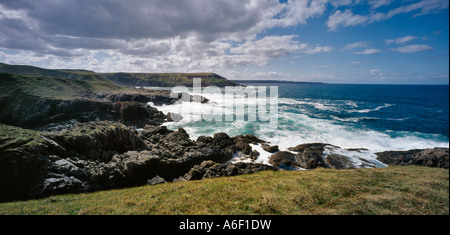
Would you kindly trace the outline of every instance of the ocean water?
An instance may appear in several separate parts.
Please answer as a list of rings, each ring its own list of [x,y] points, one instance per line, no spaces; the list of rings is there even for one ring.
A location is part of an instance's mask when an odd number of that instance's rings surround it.
[[[282,83],[251,83],[239,82],[246,86],[278,86],[278,101],[279,117],[277,130],[267,128],[267,123],[242,121],[222,122],[209,122],[187,118],[177,123],[167,123],[168,129],[184,128],[194,140],[200,136],[211,136],[215,133],[224,132],[231,136],[240,135],[255,135],[275,145],[279,145],[281,150],[286,150],[299,144],[312,143],[326,143],[344,148],[363,148],[369,150],[358,157],[367,159],[376,158],[373,154],[380,151],[418,149],[440,147],[449,147],[449,86],[419,85],[354,85],[320,84]],[[228,100],[217,94],[201,94],[210,100],[208,104],[186,103],[156,107],[166,114],[170,112],[179,113],[187,109],[209,111],[224,109],[233,109],[232,101]],[[236,103],[252,104],[257,101],[243,98]],[[263,153],[260,162],[267,163],[267,154]],[[375,165],[380,166],[379,162],[374,161]]]

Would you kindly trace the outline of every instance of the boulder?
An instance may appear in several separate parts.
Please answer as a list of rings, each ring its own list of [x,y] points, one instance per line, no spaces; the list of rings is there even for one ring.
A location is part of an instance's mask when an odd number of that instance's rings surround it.
[[[299,152],[296,156],[297,161],[299,166],[306,169],[325,168],[331,168],[325,163],[324,158],[324,146],[312,146],[304,149],[303,152]]]
[[[151,125],[156,126],[163,124],[165,122],[166,116],[155,108],[149,106],[142,103],[134,102],[118,102],[114,104],[114,109],[119,115],[119,119],[124,125],[129,126],[135,126],[138,128],[142,128],[147,125]]]
[[[325,159],[325,163],[327,167],[327,168],[336,169],[354,169],[356,168],[346,155],[345,156],[337,154],[331,154],[333,155],[328,155]]]
[[[166,117],[167,121],[170,122],[179,122],[183,120],[183,116],[179,114],[169,112]]]
[[[252,174],[261,171],[265,171],[270,170],[275,171],[279,169],[272,166],[260,164],[250,163],[238,163],[234,164],[230,163],[223,164],[219,164],[212,161],[206,161],[192,168],[184,177],[187,180],[197,180],[209,178],[227,177],[245,174]]]
[[[280,151],[279,148],[279,146],[271,146],[266,144],[262,144],[263,151],[264,149],[267,152],[271,153],[275,153]]]
[[[295,155],[290,152],[283,151],[275,154],[270,157],[269,163],[276,167],[285,166],[290,167],[295,166],[299,166],[299,165],[295,156]]]
[[[148,184],[151,185],[155,185],[167,183],[167,181],[166,181],[162,178],[159,176],[157,176],[153,178],[149,180],[148,179]]]
[[[307,149],[310,149],[310,152],[312,149],[316,149],[318,152],[323,151],[326,146],[332,146],[328,144],[318,143],[312,143],[310,144],[302,144],[295,147],[288,148],[289,151],[299,152],[303,152]]]
[[[251,159],[255,161],[259,158],[260,154],[258,151],[255,150],[251,152],[249,156],[250,158]]]
[[[433,149],[418,150],[402,151],[385,151],[387,152],[376,153],[378,160],[388,165],[393,166],[401,166],[414,165],[440,168],[449,169],[449,148],[435,148]]]
[[[121,124],[107,121],[101,122],[92,122],[79,124],[71,129],[52,133],[47,133],[45,137],[61,146],[65,151],[62,153],[67,157],[76,157],[80,159],[91,160],[97,160],[105,162],[110,160],[114,154],[126,152],[130,150],[142,150],[146,149],[146,146],[142,140],[138,137],[136,132],[132,129],[128,128]]]

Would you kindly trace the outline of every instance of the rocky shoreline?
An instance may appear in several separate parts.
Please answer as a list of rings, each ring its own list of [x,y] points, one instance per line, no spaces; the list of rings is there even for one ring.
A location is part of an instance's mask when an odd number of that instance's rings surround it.
[[[172,131],[160,125],[171,120],[167,116],[146,104],[152,101],[155,105],[172,104],[178,100],[169,97],[169,91],[153,91],[141,90],[135,93],[123,94],[97,94],[85,98],[65,100],[47,99],[24,96],[20,100],[9,97],[0,99],[0,122],[11,126],[2,125],[2,135],[0,141],[0,201],[26,200],[60,194],[88,192],[153,184],[248,174],[269,170],[304,169],[326,168],[333,169],[349,169],[377,167],[363,159],[357,165],[344,155],[328,153],[332,150],[341,148],[323,143],[296,145],[286,151],[282,151],[255,136],[239,136],[231,137],[224,133],[219,133],[211,137],[199,137],[196,141],[191,140],[188,133],[183,129]],[[433,149],[377,153],[379,161],[391,166],[418,165],[432,167],[448,168],[449,149]],[[271,165],[256,163],[261,153],[253,149],[251,145],[258,145],[271,154],[270,161]],[[237,154],[249,160],[245,162],[232,162]],[[360,149],[348,150],[348,152],[365,151]]]

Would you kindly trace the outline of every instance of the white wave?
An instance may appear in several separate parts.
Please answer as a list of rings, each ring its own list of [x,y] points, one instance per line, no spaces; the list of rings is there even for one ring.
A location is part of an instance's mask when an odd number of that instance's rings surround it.
[[[387,120],[392,121],[403,121],[411,119],[408,117],[405,118],[397,118],[399,119],[391,118],[387,118]]]
[[[380,118],[368,117],[361,117],[345,118],[341,118],[331,115],[332,116],[329,116],[335,120],[345,122],[354,122],[356,123],[362,120],[377,120]]]
[[[233,154],[233,158],[228,162],[231,163],[236,163],[240,162],[247,163],[251,163],[254,161],[251,159],[246,155],[241,152],[237,152]],[[268,165],[270,165],[269,163]]]
[[[382,109],[387,108],[393,106],[392,104],[386,104],[382,106],[380,106],[374,109],[370,109],[356,110],[350,110],[347,112],[352,113],[368,113],[378,111]]]
[[[260,155],[256,161],[255,162],[255,163],[259,163],[268,165],[272,165],[269,163],[270,159],[270,158],[273,154],[266,151],[262,148],[261,144],[256,145],[252,144],[249,145],[252,147],[253,151],[257,150],[260,154]]]
[[[351,151],[334,147],[327,147],[324,152],[324,156],[325,158],[331,155],[337,154],[338,155],[346,156],[351,163],[357,168],[379,168],[385,167],[389,166],[377,160],[377,157],[373,152],[364,150],[356,151]]]
[[[404,132],[384,132],[347,126],[335,121],[356,122],[369,117],[342,119],[336,117],[332,120],[314,118],[309,114],[304,112],[296,113],[288,112],[289,106],[302,105],[318,105],[316,101],[309,99],[300,100],[285,98],[279,98],[280,105],[279,122],[278,130],[274,130],[257,122],[251,123],[252,127],[249,129],[249,122],[244,121],[224,122],[215,123],[207,122],[198,122],[199,114],[193,118],[186,118],[177,123],[166,123],[165,125],[170,129],[175,130],[182,127],[190,134],[191,139],[195,140],[200,136],[212,136],[216,133],[221,132],[227,133],[231,136],[246,134],[253,134],[264,140],[268,141],[273,145],[278,145],[281,151],[287,151],[288,148],[307,143],[326,143],[338,146],[344,149],[353,148],[363,148],[368,149],[371,154],[378,152],[389,151],[398,151],[414,149],[421,149],[439,147],[450,147],[447,138],[438,135],[432,136],[420,133]],[[180,110],[202,110],[206,112],[213,112],[224,109],[232,109],[231,101],[223,98],[220,94],[202,94],[211,101],[207,104],[193,103],[185,103],[170,105],[166,105],[155,107],[166,114],[171,112],[180,114]],[[360,110],[352,110],[356,112],[365,113],[380,110],[387,107],[391,107],[391,104],[385,104],[374,109]],[[267,156],[256,146],[251,146],[263,155],[261,162],[268,162]],[[347,101],[342,101],[345,105],[356,107],[358,104]],[[245,103],[245,97],[237,101],[239,103]],[[325,105],[322,107],[329,107]],[[443,139],[447,141],[440,141]]]

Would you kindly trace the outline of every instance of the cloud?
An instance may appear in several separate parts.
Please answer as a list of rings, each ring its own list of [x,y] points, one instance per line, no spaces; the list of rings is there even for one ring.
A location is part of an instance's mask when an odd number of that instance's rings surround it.
[[[348,9],[347,9],[343,12],[339,10],[338,10],[332,15],[330,15],[328,20],[326,24],[331,31],[336,31],[338,28],[343,27],[353,26],[360,25],[367,23],[370,19],[370,17],[361,15],[354,15],[352,11]]]
[[[335,75],[317,73],[309,74],[297,74],[285,73],[273,71],[264,72],[252,70],[240,71],[235,70],[231,70],[223,73],[225,77],[235,80],[274,80],[297,81],[310,81],[312,82],[316,81],[320,81],[324,79],[328,79],[330,80],[335,78]]]
[[[408,13],[416,11],[417,13],[413,15],[415,17],[428,14],[437,13],[449,7],[449,1],[447,0],[422,0],[422,1],[399,7],[388,12],[386,18],[391,18],[396,15]]]
[[[329,16],[328,20],[326,23],[330,31],[336,31],[340,28],[354,26],[371,24],[376,22],[385,21],[395,16],[400,14],[415,13],[413,17],[441,12],[449,7],[449,0],[422,0],[417,2],[397,7],[387,12],[376,12],[377,8],[382,6],[387,5],[388,1],[383,1],[376,3],[378,1],[370,1],[367,3],[376,9],[365,15],[359,14],[354,14],[349,8],[344,11],[338,10]]]
[[[237,46],[230,49],[230,52],[235,56],[241,55],[242,56],[254,57],[256,61],[257,60],[262,61],[265,65],[271,59],[288,56],[295,53],[306,54],[313,55],[311,54],[325,53],[333,51],[333,48],[329,46],[310,46],[306,43],[301,43],[295,39],[298,37],[295,35],[285,35],[283,36],[267,36],[261,39],[257,40],[248,41],[242,44]]]
[[[400,48],[396,48],[390,49],[393,51],[401,53],[413,53],[425,51],[433,50],[434,48],[428,45],[407,45],[409,46],[398,47]]]
[[[295,35],[277,35],[267,36],[271,29],[297,26],[301,24],[307,24],[311,19],[324,17],[328,18],[326,25],[330,31],[336,31],[344,27],[370,24],[374,22],[386,20],[398,14],[411,13],[415,16],[439,12],[448,6],[448,1],[438,0],[418,0],[398,3],[392,11],[382,12],[391,1],[337,0],[289,0],[281,2],[277,0],[216,0],[212,1],[198,0],[132,0],[128,1],[114,0],[39,0],[0,0],[0,46],[2,62],[42,65],[46,67],[59,68],[70,68],[79,67],[101,72],[120,71],[158,72],[163,71],[215,71],[227,68],[234,68],[250,66],[267,66],[275,59],[290,56],[305,56],[335,51],[331,45],[319,45],[314,42],[304,42]],[[343,47],[343,51],[363,48],[354,54],[374,54],[382,51],[376,49],[369,49],[369,42],[356,42]],[[362,5],[371,9],[367,11],[352,11],[353,7],[359,10]],[[392,50],[404,51],[412,48],[398,48]]]
[[[372,69],[369,71],[372,76],[378,76],[383,75],[383,72],[379,69]]]
[[[311,54],[325,53],[330,52],[334,50],[333,47],[329,46],[323,46],[325,47],[320,46],[316,46],[316,47],[309,48],[304,51],[303,52],[303,53],[313,55]]]
[[[348,44],[341,50],[344,51],[351,50],[357,48],[364,48],[369,46],[367,42],[356,42],[354,43]]]
[[[284,6],[280,19],[276,19],[272,20],[272,26],[278,26],[285,27],[294,26],[300,24],[305,24],[308,19],[320,16],[327,10],[329,0],[313,0],[315,1],[307,0],[289,0]]]
[[[391,39],[385,40],[386,44],[402,44],[416,39],[419,37],[413,36],[407,36],[398,38],[394,39]]]
[[[131,0],[126,2],[118,0],[81,0],[77,1],[65,0],[40,0],[39,2],[30,0],[2,0],[0,6],[0,48],[23,51],[32,62],[34,57],[60,58],[66,60],[74,60],[78,57],[89,56],[102,51],[115,56],[116,60],[100,62],[124,66],[130,64],[145,66],[152,69],[159,65],[161,69],[182,67],[191,68],[212,66],[227,67],[245,66],[254,64],[267,65],[270,59],[282,57],[295,53],[312,54],[331,51],[332,47],[324,46],[311,47],[297,41],[291,36],[270,36],[257,40],[257,34],[274,27],[288,27],[306,23],[308,19],[322,15],[328,6],[328,0],[290,0],[284,3],[274,0],[217,0],[213,1],[195,0]],[[94,63],[93,59],[85,62]],[[122,59],[122,64],[116,61]]]
[[[362,1],[358,0],[331,0],[330,3],[333,6],[337,8],[337,7],[348,6],[355,4],[356,5],[360,3]]]
[[[389,5],[395,0],[369,0],[368,3],[371,7],[371,8],[376,9],[380,7]]]
[[[356,52],[354,52],[354,54],[365,55],[370,55],[379,53],[382,51],[379,49],[367,49],[362,51]]]
[[[236,47],[231,49],[231,52],[235,54],[250,54],[256,56],[260,56],[270,58],[275,58],[280,57],[287,56],[294,52],[298,51],[303,50],[307,47],[307,44],[303,44],[293,40],[297,37],[294,35],[286,35],[284,36],[267,36],[259,40],[252,41],[248,41]]]
[[[334,68],[338,66],[334,64],[329,64],[331,65],[324,65],[312,66],[312,68]]]

